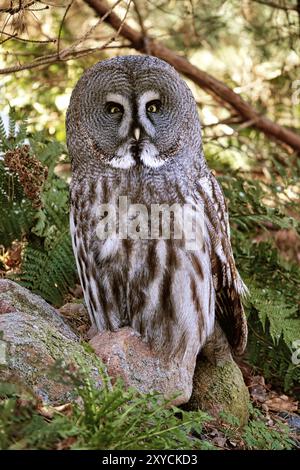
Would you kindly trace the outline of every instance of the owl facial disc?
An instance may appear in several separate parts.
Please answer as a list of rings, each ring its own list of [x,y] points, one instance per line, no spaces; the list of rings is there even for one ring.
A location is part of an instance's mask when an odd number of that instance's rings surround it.
[[[115,168],[122,169],[128,169],[137,165],[142,165],[152,168],[158,168],[164,164],[164,160],[159,157],[159,152],[153,141],[155,134],[155,127],[151,121],[150,116],[158,111],[159,94],[152,90],[148,90],[140,95],[134,96],[131,100],[119,93],[108,93],[106,97],[106,108],[107,112],[118,117],[119,121],[118,135],[122,143],[118,147],[116,153],[107,163]]]
[[[90,68],[81,78],[73,91],[71,101],[72,105],[67,115],[67,135],[73,137],[68,139],[69,152],[78,160],[92,167],[112,167],[121,171],[132,169],[133,173],[149,169],[167,171],[176,159],[179,165],[202,161],[201,132],[196,103],[191,91],[174,69],[164,62],[153,57],[143,56],[126,56],[102,61]]]

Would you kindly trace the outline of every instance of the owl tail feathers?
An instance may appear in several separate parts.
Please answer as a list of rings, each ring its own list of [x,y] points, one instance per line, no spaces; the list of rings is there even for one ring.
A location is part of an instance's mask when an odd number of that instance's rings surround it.
[[[216,319],[219,323],[224,333],[225,333],[234,355],[242,355],[245,349],[247,342],[248,330],[246,317],[242,303],[242,296],[245,296],[249,291],[240,279],[242,289],[237,290],[234,286],[222,288],[217,294],[216,301]]]
[[[249,290],[245,283],[243,281],[239,274],[237,272],[238,276],[238,277],[236,281],[235,282],[235,288],[238,294],[243,298],[247,297],[249,294]]]

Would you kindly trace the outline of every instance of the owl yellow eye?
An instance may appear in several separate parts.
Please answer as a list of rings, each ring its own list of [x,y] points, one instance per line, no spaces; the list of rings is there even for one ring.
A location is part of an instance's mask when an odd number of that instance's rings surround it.
[[[122,114],[124,110],[122,105],[121,105],[117,103],[111,102],[107,102],[106,105],[106,109],[109,114]]]
[[[146,111],[150,113],[157,113],[160,109],[161,105],[161,101],[159,100],[154,100],[147,103],[146,107]]]

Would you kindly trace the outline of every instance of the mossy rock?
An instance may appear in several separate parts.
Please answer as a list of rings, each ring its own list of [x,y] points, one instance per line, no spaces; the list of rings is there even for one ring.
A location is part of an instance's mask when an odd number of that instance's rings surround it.
[[[193,390],[192,395],[185,409],[194,410],[201,410],[206,411],[214,417],[218,417],[221,412],[229,413],[237,418],[242,426],[246,425],[249,417],[249,392],[244,382],[242,374],[236,363],[232,360],[228,360],[222,365],[212,365],[206,358],[202,358],[197,361],[193,382]]]
[[[101,387],[102,381],[102,372],[99,368],[99,360],[92,351],[87,349],[66,323],[60,313],[40,298],[14,282],[7,280],[0,280],[0,382],[22,384],[45,402],[52,404],[62,403],[74,399],[72,386],[67,385],[62,381],[53,378],[49,371],[58,361],[63,361],[66,368],[68,364],[76,367],[90,370],[97,386]],[[191,410],[204,410],[215,416],[221,411],[229,412],[238,418],[243,426],[248,420],[248,393],[238,366],[231,360],[222,365],[214,366],[204,358],[197,362],[193,383],[193,389],[192,396],[187,406]]]
[[[96,384],[100,387],[102,383],[102,372],[99,368],[99,361],[91,351],[87,351],[85,346],[64,321],[63,317],[52,307],[39,297],[17,284],[9,280],[0,280],[0,384],[15,384],[23,386],[45,402],[51,404],[61,404],[76,398],[73,385],[66,382],[64,377],[66,369],[85,369],[90,370]],[[54,376],[51,372],[57,361],[62,364],[62,375]]]

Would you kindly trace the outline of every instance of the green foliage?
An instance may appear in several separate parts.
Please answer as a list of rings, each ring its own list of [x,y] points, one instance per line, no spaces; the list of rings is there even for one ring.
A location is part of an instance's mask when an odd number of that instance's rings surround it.
[[[290,432],[287,426],[278,420],[276,420],[275,426],[269,427],[266,424],[262,413],[257,409],[251,408],[251,414],[249,423],[245,428],[242,437],[248,450],[289,450],[295,448],[295,443],[289,436]]]
[[[16,148],[19,144],[23,144],[26,136],[26,123],[22,123],[18,130],[16,130],[16,122],[12,112],[9,117],[9,130],[6,132],[3,121],[0,116],[0,243],[6,248],[10,246],[12,242],[16,239],[20,240],[28,231],[33,222],[34,214],[30,201],[25,198],[24,191],[16,175],[11,172],[4,164],[3,158],[1,158],[1,154],[3,154],[7,151]]]
[[[121,381],[112,384],[105,372],[102,373],[102,388],[97,388],[91,379],[92,371],[71,372],[56,365],[55,373],[60,381],[62,376],[76,388],[80,400],[72,405],[72,412],[66,415],[53,409],[53,417],[50,421],[39,414],[37,405],[34,399],[20,400],[19,391],[0,389],[0,395],[2,399],[0,403],[0,449],[49,449],[56,448],[67,439],[71,439],[70,443],[71,449],[107,449],[111,450],[150,449],[208,449],[214,447],[210,444],[192,436],[194,432],[201,434],[204,423],[211,419],[208,415],[202,412],[185,412],[173,406],[167,401],[157,394],[150,394],[142,395],[133,389],[126,389]]]
[[[23,255],[22,272],[17,278],[22,285],[30,289],[34,292],[40,295],[54,305],[60,305],[66,293],[75,282],[75,268],[68,226],[60,233],[55,236],[51,247],[46,250],[43,248],[33,248],[31,244],[26,247]]]
[[[231,172],[227,170],[228,175],[218,178],[229,201],[230,211],[230,220],[235,224],[236,228],[235,232],[238,231],[243,233],[248,232],[255,232],[258,228],[265,229],[269,226],[273,226],[277,229],[287,229],[294,228],[300,230],[300,224],[295,218],[286,216],[283,210],[284,206],[280,201],[279,197],[284,191],[284,187],[275,182],[272,184],[265,184],[261,181],[247,178],[247,175]],[[235,237],[240,234],[234,233]]]
[[[16,123],[16,115],[13,109],[11,107],[9,115],[8,127],[8,131],[6,131],[4,123],[2,118],[0,118],[0,154],[5,152],[11,149],[15,149],[18,145],[23,144],[27,136],[27,122],[23,117],[23,120],[17,128]]]
[[[74,286],[76,279],[76,269],[73,255],[69,230],[68,205],[68,183],[54,173],[58,164],[66,162],[65,146],[48,138],[44,132],[38,132],[30,134],[26,131],[26,122],[21,123],[16,132],[16,121],[14,116],[10,116],[9,135],[5,133],[3,122],[1,120],[2,150],[3,154],[9,150],[23,149],[24,143],[29,142],[31,152],[44,165],[48,167],[48,177],[40,193],[41,207],[35,207],[26,195],[17,175],[5,166],[5,160],[0,160],[0,224],[0,242],[6,249],[15,240],[24,241],[21,270],[17,274],[13,274],[13,278],[40,295],[48,301],[55,305],[60,305],[70,287]]]
[[[294,448],[296,444],[290,436],[289,428],[274,418],[275,422],[270,426],[260,411],[251,407],[249,424],[240,430],[237,419],[227,413],[222,413],[218,422],[203,412],[187,412],[173,406],[159,395],[154,393],[142,394],[133,389],[126,389],[120,380],[112,384],[103,366],[99,363],[99,369],[102,373],[102,388],[97,387],[91,378],[93,371],[83,370],[79,371],[57,362],[50,373],[61,383],[72,385],[79,397],[65,413],[51,406],[40,408],[36,399],[28,393],[11,384],[0,384],[0,449],[53,449],[64,448],[94,450],[98,449],[121,450],[165,450],[169,449],[188,450],[214,450],[215,448],[209,437],[212,426],[228,440],[237,443],[244,449],[280,450]]]
[[[222,412],[219,414],[222,421],[222,432],[227,439],[234,442],[242,442],[243,448],[249,450],[289,450],[294,448],[298,444],[290,437],[291,432],[288,426],[282,423],[280,420],[273,416],[273,421],[270,425],[267,420],[260,410],[250,405],[249,414],[249,420],[247,425],[242,429],[239,428],[239,422],[237,418],[228,413]]]
[[[250,362],[261,370],[266,378],[288,390],[298,383],[300,379],[300,367],[292,363],[292,343],[299,339],[300,325],[300,266],[283,258],[272,240],[268,227],[275,231],[279,229],[291,229],[299,232],[299,221],[286,213],[298,206],[299,200],[282,202],[279,196],[284,193],[284,186],[277,183],[266,185],[259,181],[249,180],[242,175],[232,174],[220,179],[229,203],[233,245],[238,268],[250,291],[247,307],[249,330],[249,338],[247,352]],[[262,236],[264,241],[255,241],[258,236]],[[285,184],[291,184],[291,177]]]

